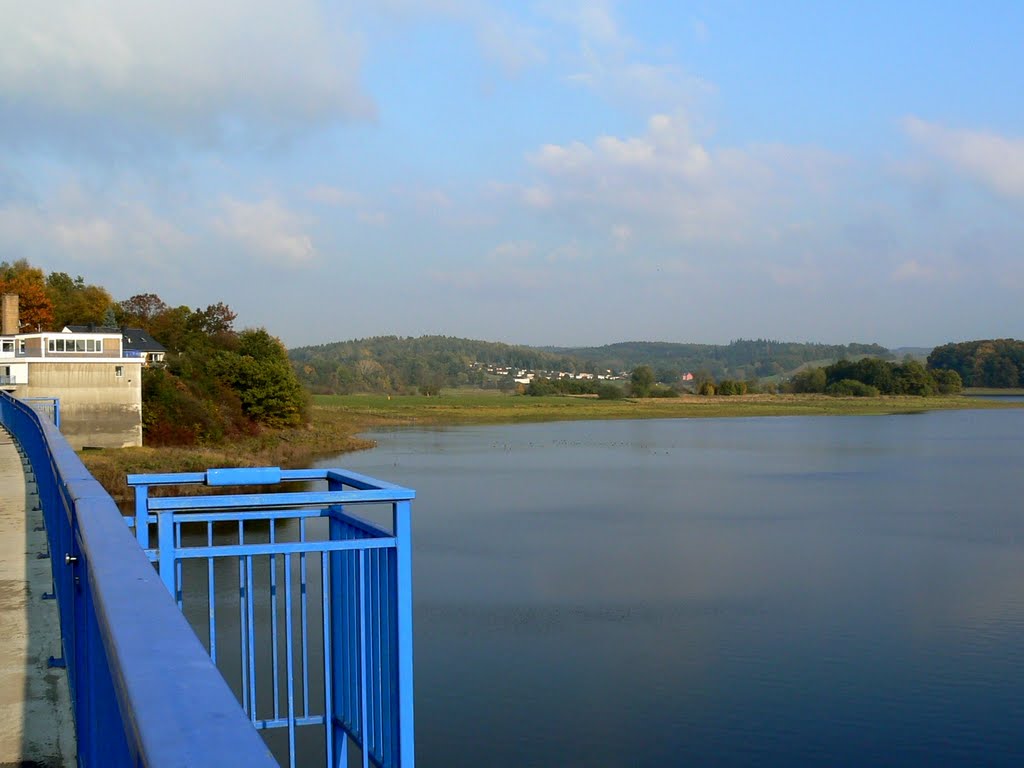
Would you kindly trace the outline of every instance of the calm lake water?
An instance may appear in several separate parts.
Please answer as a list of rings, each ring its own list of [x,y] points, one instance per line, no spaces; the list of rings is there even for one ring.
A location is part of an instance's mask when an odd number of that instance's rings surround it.
[[[1024,411],[971,411],[895,416],[583,422],[375,433],[379,448],[325,462],[414,487],[417,754],[419,766],[932,765],[1023,765],[1024,746]]]

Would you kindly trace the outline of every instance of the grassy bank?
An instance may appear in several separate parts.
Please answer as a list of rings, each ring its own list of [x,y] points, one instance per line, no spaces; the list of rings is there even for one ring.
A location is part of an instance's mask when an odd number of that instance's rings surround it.
[[[129,497],[124,475],[135,472],[202,471],[210,467],[263,466],[304,467],[317,458],[370,447],[372,443],[356,435],[371,429],[385,427],[508,423],[600,419],[745,417],[914,413],[933,410],[1023,407],[1024,403],[972,399],[957,396],[928,398],[908,397],[838,398],[819,395],[753,395],[733,397],[684,396],[677,398],[610,401],[587,397],[528,397],[469,390],[433,397],[411,396],[314,396],[311,424],[303,428],[269,432],[224,446],[195,448],[134,448],[83,452],[81,457],[95,477],[120,501]]]
[[[930,398],[887,396],[873,398],[833,397],[822,395],[754,395],[723,397],[682,396],[677,398],[602,400],[591,397],[536,397],[514,396],[482,392],[434,397],[318,396],[314,398],[317,412],[339,414],[356,421],[365,419],[376,424],[413,425],[499,423],[599,419],[737,417],[812,415],[858,415],[908,413],[935,410],[1018,407],[1021,403],[1005,403],[952,396]]]

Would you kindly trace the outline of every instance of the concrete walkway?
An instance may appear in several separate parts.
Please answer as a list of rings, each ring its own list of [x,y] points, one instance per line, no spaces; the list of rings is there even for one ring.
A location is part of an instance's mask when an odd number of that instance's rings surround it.
[[[10,435],[0,426],[0,768],[17,766],[46,768],[75,765],[75,738],[66,670],[48,667],[48,658],[61,656],[59,618],[56,601],[41,599],[51,588],[51,560],[36,557],[48,551],[45,533],[34,482],[27,482],[21,458]],[[63,553],[53,553],[54,557],[63,558]]]

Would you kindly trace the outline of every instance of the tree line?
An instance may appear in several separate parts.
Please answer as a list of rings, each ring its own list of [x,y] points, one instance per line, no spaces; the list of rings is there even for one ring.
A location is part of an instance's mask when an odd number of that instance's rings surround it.
[[[962,389],[962,380],[954,370],[932,370],[913,360],[898,363],[867,357],[855,361],[843,360],[825,367],[811,367],[797,373],[789,382],[788,390],[795,393],[822,393],[839,396],[909,395],[928,396],[959,393]]]
[[[739,340],[722,345],[658,342],[624,342],[596,347],[576,348],[544,348],[549,351],[569,355],[583,363],[602,369],[632,370],[641,365],[651,365],[657,381],[674,385],[682,374],[702,372],[707,378],[745,381],[781,375],[813,361],[870,356],[886,358],[890,352],[880,345],[856,343],[837,345],[778,341],[769,339]]]
[[[166,365],[142,369],[142,410],[144,441],[148,445],[190,445],[216,443],[240,435],[257,433],[263,427],[275,428],[300,424],[308,418],[308,397],[295,375],[283,344],[263,328],[235,330],[236,314],[222,301],[202,309],[168,305],[156,295],[148,292],[115,302],[108,290],[62,272],[47,273],[23,260],[0,263],[0,293],[18,294],[21,332],[59,331],[68,325],[142,328],[167,349]]]
[[[960,343],[949,343],[935,348],[927,358],[928,369],[955,371],[967,387],[1013,388],[1024,387],[1024,341],[1012,339],[994,339],[969,341]]]
[[[301,381],[315,393],[390,392],[435,391],[441,387],[514,385],[491,378],[475,363],[497,365],[517,369],[591,373],[631,371],[646,365],[652,370],[655,382],[679,390],[683,373],[699,374],[702,378],[725,379],[741,382],[788,372],[809,361],[866,355],[885,356],[888,350],[875,344],[824,345],[766,340],[738,340],[724,346],[659,342],[631,342],[586,348],[529,347],[443,336],[400,337],[382,336],[292,349],[289,353]]]

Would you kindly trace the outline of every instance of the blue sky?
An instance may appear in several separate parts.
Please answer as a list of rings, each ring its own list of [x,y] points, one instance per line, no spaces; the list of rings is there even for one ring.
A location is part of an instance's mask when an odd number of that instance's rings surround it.
[[[65,271],[106,287],[119,299],[154,291],[171,305],[228,302],[244,327],[265,326],[291,346],[384,334],[440,334],[528,344],[589,345],[636,339],[722,343],[739,337],[925,346],[963,339],[1022,335],[1024,256],[1024,4],[1015,2],[496,2],[461,0],[138,2],[0,2],[0,259],[25,258],[48,271]]]

